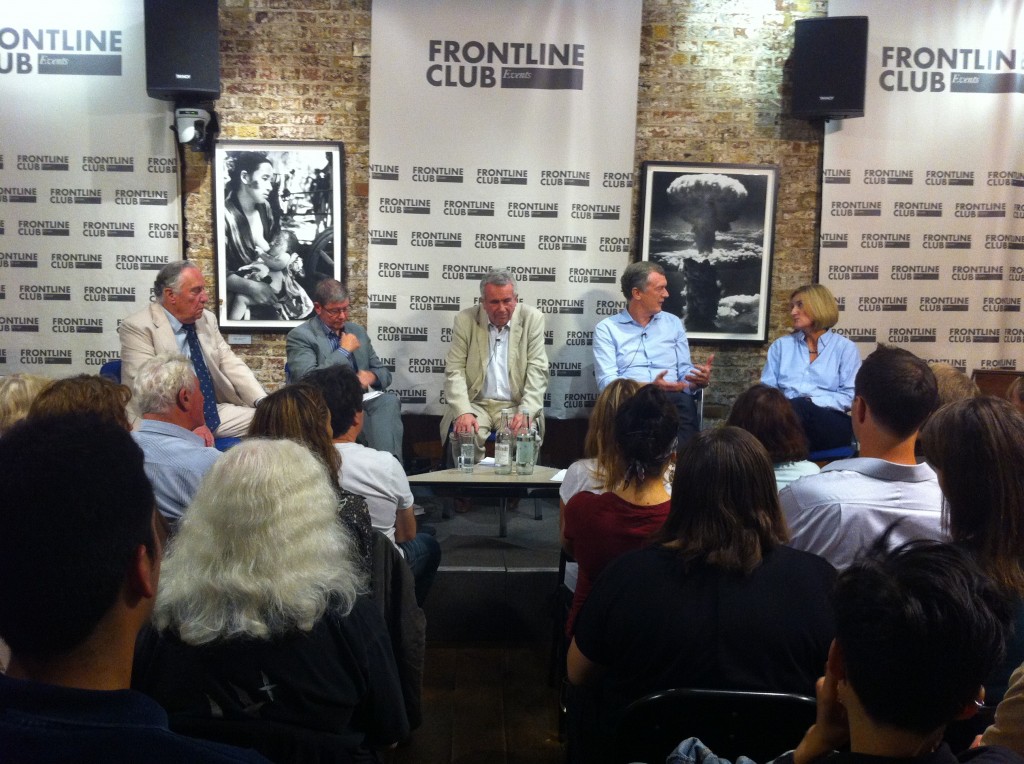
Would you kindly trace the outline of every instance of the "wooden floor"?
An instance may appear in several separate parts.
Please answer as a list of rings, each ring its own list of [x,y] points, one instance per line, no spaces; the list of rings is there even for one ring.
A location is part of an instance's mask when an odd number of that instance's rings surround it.
[[[505,645],[494,643],[431,643],[427,649],[423,694],[424,719],[421,727],[413,733],[411,742],[383,758],[391,764],[561,764],[564,760],[563,746],[558,740],[557,719],[557,692],[548,686],[548,645],[544,643]]]

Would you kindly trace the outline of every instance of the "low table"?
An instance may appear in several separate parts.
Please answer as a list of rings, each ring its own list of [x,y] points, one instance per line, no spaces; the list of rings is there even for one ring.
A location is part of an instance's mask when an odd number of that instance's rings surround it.
[[[497,497],[499,501],[499,537],[503,538],[507,536],[508,499],[516,497],[537,497],[547,493],[546,489],[550,490],[550,495],[556,495],[561,481],[551,479],[562,470],[537,465],[531,475],[497,475],[493,467],[477,464],[472,474],[462,472],[457,469],[448,469],[412,475],[408,479],[412,486],[425,486],[433,488],[439,493],[450,495],[468,495]],[[535,509],[535,520],[542,520],[541,508],[537,505]]]

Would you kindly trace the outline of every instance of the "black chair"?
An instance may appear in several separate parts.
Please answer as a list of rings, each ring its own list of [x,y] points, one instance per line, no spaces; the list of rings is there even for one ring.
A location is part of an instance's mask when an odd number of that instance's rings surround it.
[[[796,746],[815,719],[815,701],[811,698],[794,694],[700,689],[672,689],[654,693],[632,703],[625,711],[615,731],[614,744],[615,763],[645,762],[661,764],[681,741],[696,736],[717,755],[734,761],[742,754],[756,761],[767,761]]]

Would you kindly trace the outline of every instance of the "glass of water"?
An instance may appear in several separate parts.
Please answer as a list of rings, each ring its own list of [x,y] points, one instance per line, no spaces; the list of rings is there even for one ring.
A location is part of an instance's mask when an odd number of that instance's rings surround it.
[[[460,433],[455,436],[457,450],[456,454],[457,460],[457,466],[460,472],[472,474],[475,460],[476,442],[476,438],[474,433]]]

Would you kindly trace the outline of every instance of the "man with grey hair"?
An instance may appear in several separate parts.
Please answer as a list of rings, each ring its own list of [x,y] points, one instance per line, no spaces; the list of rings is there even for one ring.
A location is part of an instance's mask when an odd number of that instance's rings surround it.
[[[391,379],[391,372],[380,361],[364,328],[348,320],[351,304],[347,288],[338,280],[326,278],[317,283],[313,293],[315,315],[289,332],[286,341],[288,372],[291,380],[300,380],[313,370],[339,365],[347,366],[355,371],[364,391],[364,416],[363,435],[369,448],[390,453],[402,462],[403,427],[399,399],[395,394],[387,392]]]
[[[119,328],[121,342],[122,382],[131,387],[141,365],[155,355],[167,353],[183,355],[191,361],[205,399],[204,416],[208,430],[218,437],[241,437],[246,433],[256,405],[266,394],[248,366],[235,355],[220,333],[214,313],[204,309],[209,299],[203,274],[194,262],[183,260],[170,263],[160,270],[154,282],[153,301],[148,307],[124,320]],[[207,444],[213,444],[207,432]]]
[[[158,510],[172,523],[177,522],[193,498],[201,480],[220,455],[218,449],[207,447],[203,437],[194,432],[204,426],[204,397],[197,378],[188,359],[180,355],[160,354],[141,364],[133,381],[133,400],[142,417],[140,427],[131,434],[144,453],[144,469],[153,487]]]
[[[601,391],[614,379],[627,378],[659,387],[667,394],[679,413],[679,448],[697,431],[698,423],[694,394],[709,384],[712,367],[713,354],[704,365],[694,365],[691,360],[685,329],[677,316],[662,311],[662,304],[668,296],[667,281],[664,270],[660,265],[646,260],[628,264],[619,280],[627,305],[620,313],[602,320],[595,328],[593,342],[597,386]]]
[[[448,407],[440,426],[442,443],[447,439],[450,427],[455,433],[476,432],[479,457],[490,431],[498,425],[501,409],[526,407],[542,429],[543,398],[548,384],[548,361],[544,346],[544,316],[536,309],[527,305],[519,306],[515,280],[508,271],[491,271],[481,280],[479,304],[461,311],[455,318],[451,344],[446,363],[445,395]],[[521,415],[517,412],[513,428],[521,425]]]

